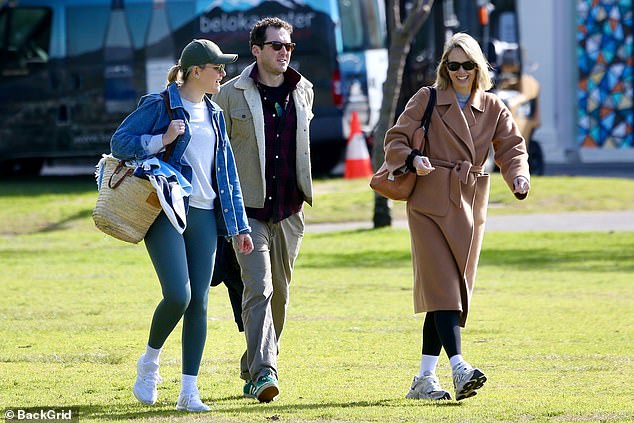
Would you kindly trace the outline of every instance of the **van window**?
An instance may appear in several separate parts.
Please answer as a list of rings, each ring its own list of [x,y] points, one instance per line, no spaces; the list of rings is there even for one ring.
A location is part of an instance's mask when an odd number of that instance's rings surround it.
[[[103,48],[110,14],[110,8],[106,6],[78,6],[74,7],[68,7],[66,12],[67,54],[70,57],[75,57],[84,54],[94,52]]]
[[[342,0],[340,3],[340,8],[341,22],[346,22],[346,25],[339,24],[342,29],[342,35],[344,51],[357,50],[363,48],[363,32],[364,24],[362,20],[361,7],[361,2],[348,0]]]
[[[476,3],[472,0],[458,0],[454,5],[454,10],[457,16],[458,21],[457,23],[457,27],[454,28],[455,32],[464,32],[466,33],[479,40],[482,36],[482,26],[479,21],[479,11]]]
[[[49,59],[49,51],[51,27],[51,10],[47,8],[16,8],[11,10],[9,14],[4,14],[0,26],[2,37],[7,41],[2,45],[3,59],[2,67],[12,69],[26,69],[29,63],[46,63]]]
[[[3,12],[0,8],[0,20],[0,51],[5,51],[5,39],[4,35],[6,31],[7,26],[8,14],[8,8],[7,10],[6,8],[7,12]]]
[[[372,49],[385,48],[386,38],[386,23],[382,16],[382,10],[379,9],[378,2],[374,1],[369,2],[358,2],[363,4],[365,13],[363,26],[369,31],[368,36],[368,43],[367,48]]]
[[[376,1],[369,1],[365,2],[349,0],[340,0],[339,4],[340,20],[339,24],[342,31],[343,51],[355,51],[369,49],[384,48],[385,38],[385,23],[382,21],[378,4]],[[340,23],[345,21],[345,26]]]
[[[512,12],[502,12],[499,17],[499,27],[498,36],[500,40],[505,42],[512,43],[518,43],[517,36],[516,14]]]

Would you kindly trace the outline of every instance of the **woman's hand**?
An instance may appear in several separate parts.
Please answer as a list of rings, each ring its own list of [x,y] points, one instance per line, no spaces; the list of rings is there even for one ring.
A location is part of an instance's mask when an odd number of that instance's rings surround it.
[[[427,175],[435,169],[431,164],[427,156],[415,156],[413,160],[412,164],[416,170],[417,175],[421,175],[422,176]]]
[[[252,252],[254,248],[251,236],[248,234],[240,234],[235,236],[238,247],[238,251],[242,254],[247,255]]]
[[[530,189],[530,182],[523,176],[518,176],[514,179],[513,183],[514,187],[513,192],[516,194],[524,195],[527,194]]]
[[[164,146],[171,144],[177,137],[185,132],[185,124],[184,120],[180,119],[176,119],[171,121],[166,132],[162,137],[162,142]]]

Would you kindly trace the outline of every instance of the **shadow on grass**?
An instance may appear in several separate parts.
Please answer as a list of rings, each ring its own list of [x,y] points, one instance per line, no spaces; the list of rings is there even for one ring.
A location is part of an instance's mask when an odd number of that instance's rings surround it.
[[[362,409],[378,407],[404,407],[402,400],[395,400],[389,399],[374,401],[328,402],[317,403],[278,405],[278,403],[261,404],[251,400],[236,396],[212,399],[202,398],[211,408],[210,413],[203,413],[199,414],[182,412],[174,409],[156,408],[135,403],[124,406],[127,410],[119,412],[111,406],[83,405],[76,406],[80,411],[80,418],[98,418],[108,420],[132,420],[146,418],[163,418],[197,416],[205,420],[205,416],[209,417],[213,416],[217,418],[219,414],[224,414],[227,419],[236,418],[241,414],[259,415],[263,414],[272,416],[263,418],[275,420],[275,413],[298,413],[304,410],[324,410],[336,408],[349,408]],[[455,401],[407,401],[416,407],[426,406],[439,407],[460,407],[463,403]],[[244,400],[231,406],[222,403],[226,401],[239,401]],[[166,407],[161,404],[153,407]],[[138,407],[138,411],[129,410]]]
[[[67,224],[87,219],[92,216],[92,209],[85,209],[76,212],[59,220],[51,222],[41,221],[31,221],[19,227],[2,228],[0,225],[0,235],[16,236],[17,235],[28,235],[50,233],[58,231],[68,230]],[[15,253],[21,253],[20,251],[12,250]]]
[[[367,250],[360,252],[326,253],[302,252],[301,267],[308,268],[347,268],[370,267],[374,268],[393,267],[408,265],[411,261],[411,256],[409,250],[400,250],[396,249],[388,250],[383,249],[381,250]]]
[[[0,185],[0,197],[7,196],[34,196],[48,194],[81,194],[89,192],[97,192],[95,180],[92,175],[81,175],[77,176],[47,176],[16,178],[2,178]]]
[[[590,249],[578,251],[567,251],[563,253],[555,249],[489,249],[482,250],[480,262],[480,266],[493,266],[510,267],[520,270],[531,270],[536,269],[569,271],[573,269],[602,272],[623,272],[634,271],[634,262],[631,251],[615,249]],[[324,252],[302,252],[301,267],[306,268],[377,268],[407,266],[411,263],[410,249],[375,249],[377,250],[347,251],[338,253]]]
[[[589,234],[580,233],[545,233],[535,235],[539,242],[532,248],[518,240],[516,244],[518,248],[496,248],[485,244],[481,252],[480,266],[493,266],[510,267],[520,270],[529,270],[538,269],[569,271],[573,269],[602,272],[634,272],[634,262],[628,238],[614,234]],[[400,240],[396,240],[397,235],[387,232],[378,232],[363,229],[332,233],[311,234],[311,244],[321,247],[302,250],[299,266],[309,268],[373,268],[407,266],[411,263],[410,248]]]
[[[81,220],[85,219],[92,216],[92,209],[86,209],[77,212],[58,221],[50,223],[43,227],[36,230],[31,231],[28,233],[47,233],[65,229],[64,227],[65,225],[74,221]]]
[[[511,267],[521,270],[541,269],[567,271],[574,269],[599,272],[623,272],[634,271],[634,262],[631,251],[615,248],[592,248],[576,251],[562,251],[550,248],[528,249],[500,249],[484,248],[481,254],[480,266],[496,266]]]

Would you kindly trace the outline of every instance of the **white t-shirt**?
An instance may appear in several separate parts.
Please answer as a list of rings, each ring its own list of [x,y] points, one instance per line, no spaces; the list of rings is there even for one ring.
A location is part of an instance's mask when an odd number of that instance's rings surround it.
[[[204,101],[198,103],[194,103],[182,98],[183,106],[190,116],[189,123],[191,134],[191,139],[184,153],[185,160],[189,163],[193,170],[192,183],[193,188],[189,202],[190,206],[203,209],[213,209],[213,201],[217,197],[212,187],[211,171],[212,172],[216,146],[216,135],[212,127],[208,110]]]

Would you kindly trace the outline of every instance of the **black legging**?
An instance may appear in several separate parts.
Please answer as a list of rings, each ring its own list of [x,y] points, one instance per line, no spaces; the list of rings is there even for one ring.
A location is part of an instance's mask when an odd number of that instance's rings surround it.
[[[432,312],[427,312],[423,327],[423,332],[422,355],[439,356],[443,346],[449,358],[457,354],[461,354],[461,339],[459,321],[459,311],[436,311]]]

